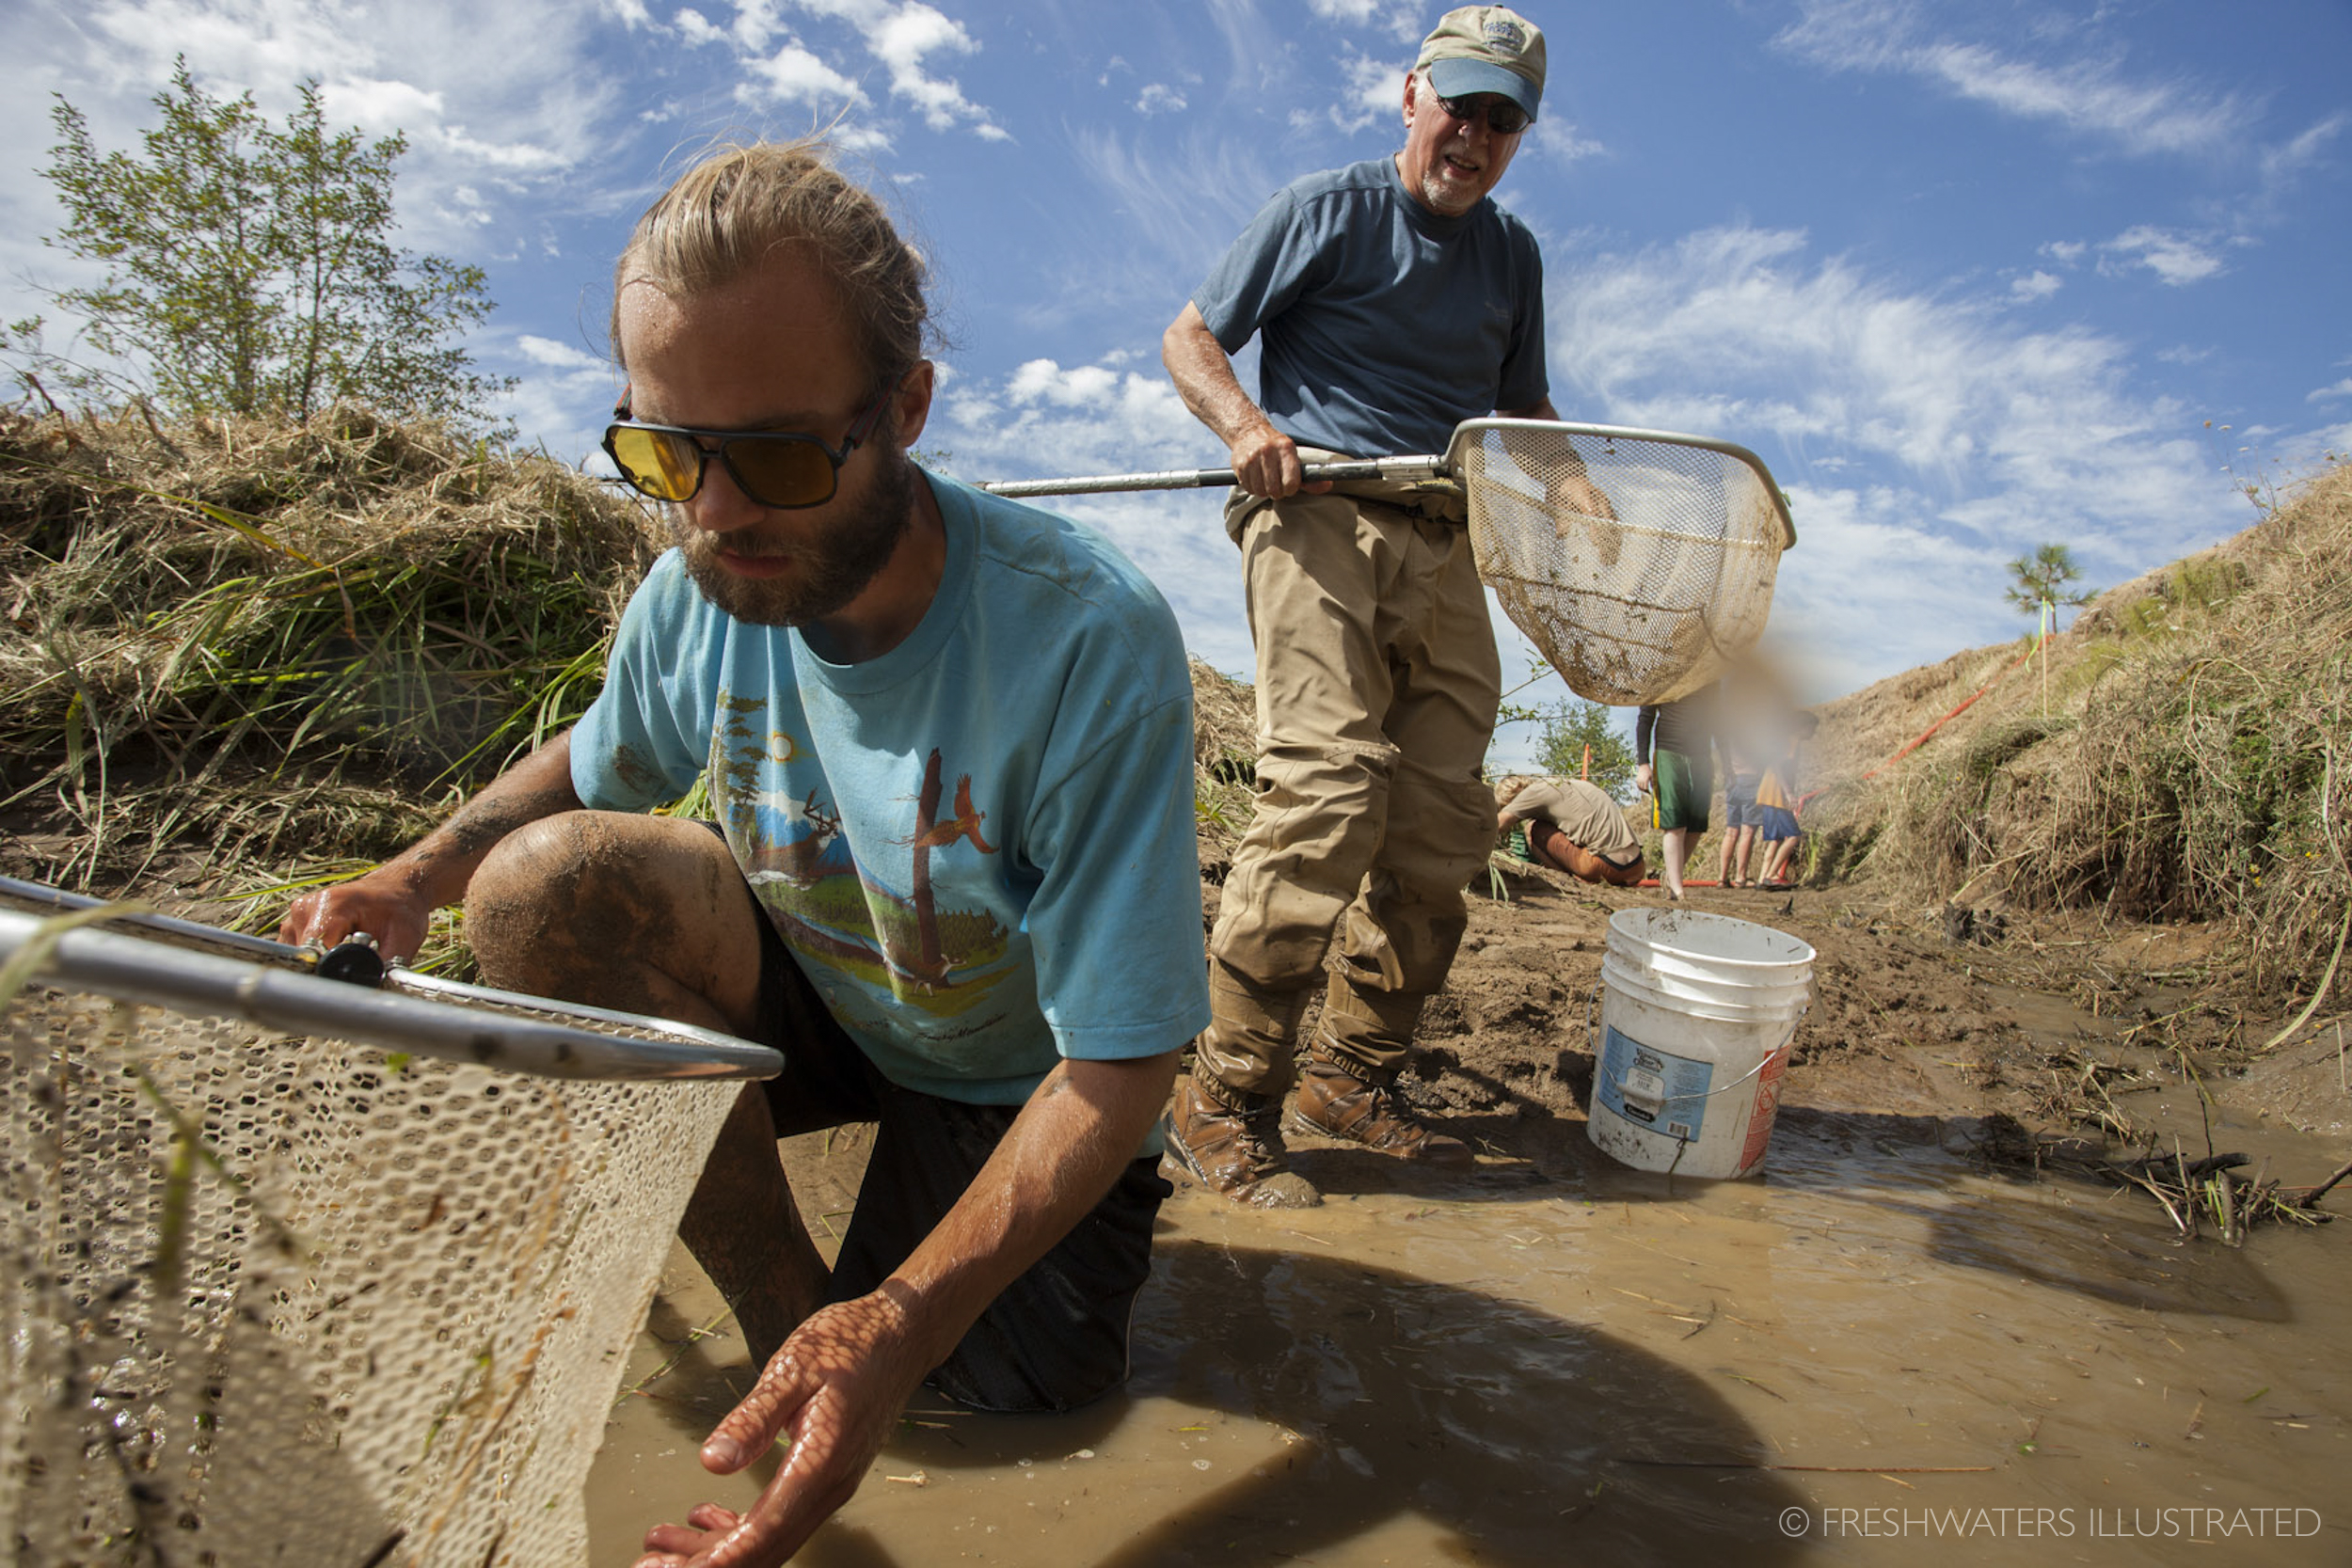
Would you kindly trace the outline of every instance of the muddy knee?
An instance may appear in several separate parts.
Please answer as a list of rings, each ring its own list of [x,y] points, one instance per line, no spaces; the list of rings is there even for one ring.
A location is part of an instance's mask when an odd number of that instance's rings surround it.
[[[505,837],[470,879],[466,900],[467,931],[486,980],[506,989],[677,1017],[673,987],[702,994],[726,1006],[733,999],[717,996],[722,963],[742,990],[755,983],[756,955],[750,897],[723,842],[694,823],[583,811],[540,819]]]

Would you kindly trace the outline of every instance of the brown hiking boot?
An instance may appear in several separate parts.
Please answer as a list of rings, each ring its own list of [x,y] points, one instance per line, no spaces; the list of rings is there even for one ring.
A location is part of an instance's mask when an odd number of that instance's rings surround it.
[[[1323,1199],[1313,1186],[1289,1168],[1279,1127],[1279,1104],[1247,1114],[1230,1108],[1202,1091],[1189,1073],[1178,1082],[1172,1104],[1163,1120],[1168,1156],[1213,1191],[1236,1201],[1264,1208],[1288,1209],[1318,1206]]]
[[[1296,1131],[1350,1141],[1378,1152],[1433,1164],[1468,1165],[1474,1162],[1470,1148],[1459,1139],[1431,1131],[1414,1116],[1391,1084],[1369,1081],[1321,1053],[1311,1053],[1302,1065],[1298,1089],[1290,1113],[1289,1125]]]

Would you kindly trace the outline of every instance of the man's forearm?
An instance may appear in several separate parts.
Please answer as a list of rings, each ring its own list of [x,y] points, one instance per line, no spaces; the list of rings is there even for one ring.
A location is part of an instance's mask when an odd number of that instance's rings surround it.
[[[426,935],[432,911],[463,899],[475,870],[501,839],[531,821],[580,807],[569,775],[569,732],[564,733],[500,776],[437,829],[405,851],[360,878],[307,894],[294,903],[280,921],[279,941],[330,944],[363,930],[377,939],[388,958],[411,958]]]
[[[1163,362],[1187,408],[1231,448],[1260,430],[1272,428],[1269,420],[1240,384],[1228,356],[1195,305],[1190,304],[1163,336]]]
[[[436,907],[460,900],[474,871],[501,840],[532,821],[582,807],[570,778],[568,729],[547,743],[485,787],[438,828],[383,867],[403,877]]]
[[[1173,1083],[1176,1052],[1161,1056],[1129,1061],[1063,1061],[1042,1082],[958,1203],[882,1288],[899,1301],[933,1365],[945,1359],[991,1302],[1066,1235],[1104,1196],[1139,1149]]]

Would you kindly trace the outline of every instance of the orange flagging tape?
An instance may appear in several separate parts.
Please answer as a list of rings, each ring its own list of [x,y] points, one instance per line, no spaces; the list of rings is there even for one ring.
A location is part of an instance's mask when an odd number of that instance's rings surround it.
[[[2028,660],[2046,640],[2046,634],[2032,644],[2017,658],[2002,669],[1986,684],[1931,724],[1919,736],[1862,776],[1866,780],[1911,752],[1931,737],[1947,722],[1968,707],[2012,672]]]

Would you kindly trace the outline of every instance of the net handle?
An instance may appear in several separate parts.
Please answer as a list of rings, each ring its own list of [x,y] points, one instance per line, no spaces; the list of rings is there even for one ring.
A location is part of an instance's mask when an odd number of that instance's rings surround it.
[[[95,927],[45,932],[48,922],[20,911],[0,910],[0,964],[44,939],[50,946],[33,974],[40,982],[187,1013],[233,1018],[291,1035],[326,1037],[403,1053],[548,1077],[596,1080],[766,1079],[782,1071],[783,1056],[769,1047],[672,1021],[580,1007],[451,982],[435,982],[432,989],[449,1000],[342,984],[307,974],[198,952]],[[486,1001],[602,1020],[666,1037],[659,1039],[623,1038],[584,1028],[460,1005],[461,1000]]]
[[[1233,470],[1203,468],[1026,481],[989,481],[976,487],[1009,498],[1234,486],[1238,480]],[[1409,456],[1303,464],[1305,482],[1391,481],[1407,482],[1449,477],[1444,457]]]
[[[1409,481],[1459,478],[1469,449],[1482,444],[1488,432],[1519,432],[1553,437],[1581,437],[1606,445],[1621,441],[1672,445],[1712,451],[1728,456],[1751,468],[1765,487],[1783,529],[1783,550],[1794,546],[1798,535],[1784,496],[1761,458],[1744,446],[1709,437],[1633,427],[1497,417],[1470,420],[1457,424],[1443,456],[1400,456],[1304,465],[1306,481]],[[1237,482],[1233,470],[1226,469],[1181,469],[1060,479],[983,482],[977,488],[1010,498],[1231,486]]]

